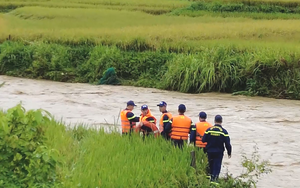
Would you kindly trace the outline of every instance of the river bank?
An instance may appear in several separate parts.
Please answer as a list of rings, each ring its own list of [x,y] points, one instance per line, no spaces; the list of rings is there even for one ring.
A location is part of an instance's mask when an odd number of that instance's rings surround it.
[[[247,48],[240,48],[236,46],[226,46],[219,45],[212,47],[207,47],[203,46],[201,50],[190,53],[182,52],[171,52],[167,50],[133,49],[128,49],[113,45],[102,45],[84,44],[70,45],[58,43],[52,43],[34,42],[29,44],[21,42],[16,42],[8,41],[0,44],[0,74],[4,75],[65,82],[80,83],[98,83],[107,69],[113,67],[116,71],[116,75],[120,80],[122,85],[138,86],[150,88],[155,88],[186,93],[220,92],[256,96],[291,99],[300,100],[300,87],[299,83],[300,77],[299,53],[288,49],[266,48],[259,48],[255,49]],[[131,47],[137,47],[134,43]]]
[[[259,148],[259,153],[263,159],[269,159],[272,165],[273,173],[263,176],[259,182],[257,187],[298,187],[300,181],[297,175],[300,173],[300,161],[298,155],[300,151],[298,146],[299,142],[297,138],[300,132],[298,125],[300,121],[300,116],[298,113],[300,109],[300,101],[282,100],[258,97],[232,96],[229,94],[207,93],[203,94],[186,94],[155,89],[130,87],[128,86],[99,86],[84,84],[76,84],[18,78],[4,76],[0,76],[0,82],[7,82],[0,90],[0,107],[6,109],[11,107],[22,101],[23,106],[27,109],[32,109],[43,108],[53,114],[57,119],[62,118],[68,123],[74,123],[83,122],[91,125],[98,126],[105,123],[114,124],[118,119],[118,114],[121,109],[125,107],[127,101],[132,99],[139,105],[134,111],[137,116],[140,112],[139,107],[144,104],[148,104],[154,114],[158,119],[160,115],[156,105],[161,100],[165,100],[168,104],[168,109],[175,115],[178,104],[182,103],[187,106],[187,111],[186,115],[190,116],[194,122],[196,122],[199,111],[206,111],[208,115],[208,121],[212,122],[214,115],[221,114],[224,118],[224,126],[228,131],[231,137],[233,148],[233,154],[232,159],[224,158],[224,166],[222,170],[223,175],[228,167],[229,172],[238,175],[241,171],[240,161],[242,151],[250,155],[253,151],[253,147],[256,141]]]

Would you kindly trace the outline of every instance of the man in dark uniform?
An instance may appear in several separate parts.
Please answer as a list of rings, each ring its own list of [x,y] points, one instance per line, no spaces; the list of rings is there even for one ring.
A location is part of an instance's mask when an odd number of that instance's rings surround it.
[[[165,131],[165,127],[170,126],[172,117],[172,114],[169,112],[168,112],[166,108],[167,108],[167,103],[163,101],[156,105],[159,106],[159,110],[162,114],[160,118],[159,125],[159,129],[161,134],[166,140],[170,140],[170,132]]]
[[[232,147],[230,143],[230,138],[227,131],[221,126],[222,122],[222,116],[216,114],[215,119],[215,124],[214,126],[207,129],[202,139],[202,142],[207,142],[206,148],[207,152],[209,165],[210,169],[211,181],[212,183],[217,184],[217,182],[221,169],[222,162],[225,149],[224,146],[225,145],[227,152],[229,158],[231,158]]]
[[[127,102],[127,106],[126,109],[122,110],[120,114],[121,119],[122,133],[122,134],[126,135],[128,134],[130,135],[135,127],[136,127],[136,123],[137,121],[138,123],[140,118],[135,116],[132,111],[136,105],[135,105],[134,101],[131,100]]]

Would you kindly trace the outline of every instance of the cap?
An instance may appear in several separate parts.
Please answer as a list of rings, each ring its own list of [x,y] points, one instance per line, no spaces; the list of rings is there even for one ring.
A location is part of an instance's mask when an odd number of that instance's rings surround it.
[[[178,110],[181,111],[185,111],[186,110],[186,106],[184,104],[180,104],[178,107]]]
[[[158,104],[156,105],[160,107],[167,106],[167,103],[163,101],[162,101]]]
[[[220,115],[216,115],[215,118],[215,122],[222,122],[222,116]]]
[[[205,119],[207,118],[207,114],[204,112],[200,112],[199,115],[200,118]]]
[[[127,106],[136,106],[134,102],[134,101],[131,100],[127,102]]]
[[[142,105],[141,108],[141,110],[145,110],[148,109],[148,106],[146,105]]]

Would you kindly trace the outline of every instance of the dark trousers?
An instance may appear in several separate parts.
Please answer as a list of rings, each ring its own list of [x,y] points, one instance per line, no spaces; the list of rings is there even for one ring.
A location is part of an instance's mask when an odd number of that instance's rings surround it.
[[[172,140],[173,143],[175,147],[180,147],[178,148],[182,149],[184,144],[184,140]]]
[[[211,179],[211,181],[216,181],[218,179],[221,169],[222,162],[223,158],[223,153],[215,152],[209,152],[207,153],[208,155],[208,159],[210,171]]]
[[[170,138],[169,134],[164,132],[163,130],[161,133],[162,137],[166,140],[170,140]]]

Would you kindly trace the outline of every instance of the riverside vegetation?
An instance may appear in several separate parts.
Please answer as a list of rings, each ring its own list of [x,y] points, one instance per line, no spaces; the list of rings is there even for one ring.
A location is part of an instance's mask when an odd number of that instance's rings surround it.
[[[266,96],[279,98],[300,99],[299,48],[300,30],[299,9],[299,2],[290,0],[237,1],[239,0],[215,1],[155,0],[151,1],[123,0],[90,0],[86,1],[74,0],[56,0],[52,1],[40,0],[16,1],[0,0],[0,23],[1,27],[0,36],[0,74],[33,78],[37,78],[68,82],[82,82],[97,83],[107,68],[114,67],[122,84],[149,87],[193,93],[214,91],[238,94]]]
[[[123,137],[112,125],[109,133],[105,133],[103,129],[89,128],[84,125],[79,125],[73,128],[62,123],[55,121],[49,112],[42,110],[25,110],[20,104],[5,111],[0,111],[0,156],[1,160],[0,179],[0,187],[7,187],[120,187],[211,187],[205,176],[205,167],[207,160],[202,151],[196,152],[196,169],[190,166],[191,161],[190,153],[194,148],[186,147],[182,150],[176,148],[161,138],[157,139],[150,137],[144,140],[138,135],[130,137]],[[226,188],[237,187],[242,188],[255,186],[258,176],[270,172],[268,161],[260,161],[256,149],[250,159],[245,156],[242,163],[246,171],[238,177],[233,177],[229,174],[220,180],[221,186]]]

